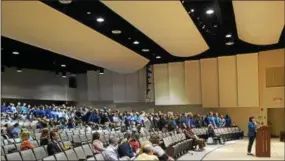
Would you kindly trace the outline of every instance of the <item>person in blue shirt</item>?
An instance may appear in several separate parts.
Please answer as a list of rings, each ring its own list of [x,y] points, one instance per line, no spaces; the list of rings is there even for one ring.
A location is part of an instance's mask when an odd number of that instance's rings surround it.
[[[21,105],[21,110],[23,114],[27,114],[28,112],[28,110],[26,106],[26,103],[23,103],[22,107]]]
[[[208,126],[209,125],[208,116],[209,118],[208,113],[207,115],[203,117],[203,126]]]
[[[6,104],[4,102],[1,107],[1,112],[4,113],[6,112],[7,108],[6,109]]]
[[[249,116],[248,129],[248,136],[249,140],[248,147],[247,151],[248,151],[247,155],[253,155],[251,152],[252,146],[254,142],[256,135],[256,124],[255,119],[252,115],[250,118]]]
[[[10,112],[13,113],[17,113],[17,110],[15,106],[14,105],[13,103],[10,109]]]
[[[225,117],[225,125],[226,127],[230,127],[232,123],[230,116],[227,114]]]
[[[213,115],[213,112],[210,112],[208,118],[208,123],[213,125],[215,129],[217,127],[215,123],[215,119]]]
[[[217,127],[220,127],[220,124],[221,120],[219,116],[219,113],[215,113],[215,115],[214,120]]]
[[[95,112],[93,112],[89,117],[88,121],[90,122],[99,123],[100,121],[100,116]]]

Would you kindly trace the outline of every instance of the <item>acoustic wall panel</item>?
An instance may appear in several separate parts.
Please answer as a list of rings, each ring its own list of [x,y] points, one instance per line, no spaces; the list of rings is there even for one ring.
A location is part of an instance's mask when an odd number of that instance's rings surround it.
[[[127,100],[125,101],[130,102],[138,102],[139,98],[137,97],[139,97],[138,92],[139,94],[139,79],[138,72],[134,72],[136,73],[128,74],[126,76],[126,96]]]
[[[218,77],[218,65],[217,58],[212,58],[210,59],[204,59],[200,60],[201,73],[202,101],[202,106],[208,108],[214,108],[219,106],[219,96]]]
[[[101,101],[112,101],[113,99],[113,87],[112,78],[112,74],[109,70],[105,70],[104,72],[105,73],[101,75],[101,73],[99,76],[100,98]]]
[[[154,65],[154,78],[155,96],[155,105],[168,105],[169,103],[169,81],[168,68],[168,64],[156,64],[158,65]]]
[[[170,63],[168,64],[169,80],[169,104],[172,105],[183,105],[188,103],[186,95],[185,86],[185,73],[184,62],[181,62],[177,63]]]
[[[194,60],[196,61],[185,61],[185,85],[186,95],[188,99],[188,103],[191,104],[201,104],[201,78],[200,65],[200,61],[198,60]]]
[[[100,100],[99,83],[99,76],[98,72],[94,71],[87,71],[87,81],[88,97],[88,101],[98,101]]]
[[[226,56],[224,57],[219,57],[218,59],[219,79],[219,103],[220,107],[237,107],[237,73],[236,56]]]
[[[258,67],[258,55],[259,54],[256,53],[252,54],[247,54],[237,55],[237,70],[238,90],[238,106],[241,107],[259,107],[259,94]]]
[[[120,103],[125,102],[126,98],[126,79],[125,75],[114,72],[112,73],[113,83],[113,98],[115,103]]]
[[[275,108],[284,108],[284,63],[285,53],[284,49],[279,49],[277,50],[272,50],[260,52],[258,57],[259,59],[259,83],[260,103],[260,107]]]
[[[146,78],[147,80],[146,73],[146,68],[144,68],[138,71],[139,80],[138,78],[139,81],[138,83],[139,85],[139,90],[138,92],[139,102],[145,102],[146,100]]]

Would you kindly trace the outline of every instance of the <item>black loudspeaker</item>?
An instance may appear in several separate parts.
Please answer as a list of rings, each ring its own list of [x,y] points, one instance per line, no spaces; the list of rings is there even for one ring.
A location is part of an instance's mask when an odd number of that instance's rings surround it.
[[[69,88],[77,88],[77,86],[76,77],[69,77]]]

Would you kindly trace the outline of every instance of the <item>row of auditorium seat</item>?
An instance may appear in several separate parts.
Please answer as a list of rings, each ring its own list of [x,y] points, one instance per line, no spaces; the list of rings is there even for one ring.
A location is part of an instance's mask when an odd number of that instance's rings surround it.
[[[90,144],[84,144],[84,145],[61,152],[51,156],[48,156],[46,149],[46,147],[41,146],[36,148],[13,153],[5,155],[6,156],[1,156],[1,160],[4,161],[36,161],[40,160],[47,161],[55,160],[60,161],[72,161],[85,160],[89,158],[88,160],[95,160],[99,161],[100,160],[104,160],[102,154],[98,154],[94,155],[92,151],[92,145]]]
[[[185,134],[183,133],[181,134],[179,134],[170,136],[163,138],[163,142],[166,148],[166,151],[168,155],[174,158],[176,158],[182,155],[190,150],[194,150],[194,149],[196,145],[194,144],[192,139],[186,139]],[[215,129],[215,133],[220,136],[223,140],[231,140],[238,139],[242,138],[243,134],[243,130],[242,132],[238,127],[232,127],[230,128],[223,128]],[[198,130],[201,132],[197,132],[197,129],[194,131],[196,135],[201,136],[206,135],[207,132],[206,131],[202,129]]]

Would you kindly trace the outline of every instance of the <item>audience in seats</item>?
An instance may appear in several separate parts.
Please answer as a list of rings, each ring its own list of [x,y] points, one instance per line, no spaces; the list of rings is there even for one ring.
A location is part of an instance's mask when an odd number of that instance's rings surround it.
[[[48,128],[44,128],[41,133],[40,140],[40,145],[43,146],[48,144],[49,140],[49,136],[50,132]]]
[[[137,133],[135,134],[134,134],[132,138],[131,138],[129,142],[130,142],[131,148],[132,148],[133,152],[137,153],[140,148],[139,138],[139,134]]]
[[[111,139],[110,137],[109,144],[109,145],[102,154],[103,154],[105,160],[111,161],[115,161],[120,160],[119,157],[118,152],[117,154],[118,146],[118,142],[119,142],[118,138],[114,137],[112,137]]]
[[[30,135],[31,134],[27,131],[23,131],[21,134],[21,139],[22,141],[20,146],[20,150],[24,150],[33,149],[34,147],[34,145],[29,141]]]
[[[105,149],[103,144],[101,140],[100,139],[100,134],[98,132],[94,132],[96,133],[93,133],[92,141],[93,149],[93,153],[95,153],[95,154],[103,152]]]
[[[215,128],[232,126],[230,117],[226,114],[225,118],[221,114],[209,112],[207,116],[189,113],[177,114],[172,112],[164,113],[160,111],[157,113],[134,112],[136,111],[126,112],[122,112],[105,108],[103,109],[96,109],[89,107],[83,107],[77,108],[69,106],[44,105],[34,106],[18,103],[16,107],[12,103],[7,107],[5,103],[1,108],[1,114],[7,130],[7,133],[1,130],[1,134],[5,139],[22,137],[21,149],[30,149],[34,148],[33,144],[29,141],[30,137],[29,133],[25,130],[21,130],[20,122],[28,121],[31,122],[31,127],[41,133],[39,140],[39,144],[43,146],[47,145],[47,152],[49,156],[66,150],[66,146],[59,144],[59,133],[78,127],[86,127],[85,130],[91,131],[95,130],[100,131],[107,131],[111,134],[111,131],[120,130],[126,132],[123,138],[119,142],[119,137],[110,137],[108,146],[104,148],[103,139],[101,142],[101,133],[95,132],[92,137],[92,150],[94,154],[102,154],[106,160],[154,160],[171,161],[175,159],[169,157],[160,142],[163,139],[157,135],[159,133],[148,135],[151,139],[145,140],[143,144],[140,139],[142,133],[155,132],[159,131],[172,133],[177,132],[183,132],[188,139],[193,139],[194,145],[198,145],[201,151],[205,146],[205,141],[197,136],[193,131],[198,128],[203,127],[209,127],[208,132],[208,136],[215,137]],[[12,125],[11,122],[19,122]]]
[[[135,160],[137,161],[144,160],[154,161],[158,161],[160,159],[155,155],[153,153],[153,148],[151,144],[144,144],[141,149],[141,152]]]
[[[185,125],[183,131],[187,139],[193,139],[193,146],[199,145],[197,146],[199,146],[199,150],[202,150],[200,151],[204,150],[205,145],[206,147],[205,140],[200,138],[192,131],[191,127],[189,127],[185,128]]]
[[[129,142],[131,138],[131,134],[127,132],[124,137],[121,141],[120,145],[118,147],[118,153],[120,158],[125,157],[133,158],[135,155]]]
[[[48,155],[53,155],[57,153],[62,152],[62,149],[60,147],[59,142],[58,144],[59,134],[57,132],[53,131],[51,131],[50,134],[50,139],[51,139],[48,144],[47,147],[47,151]]]

